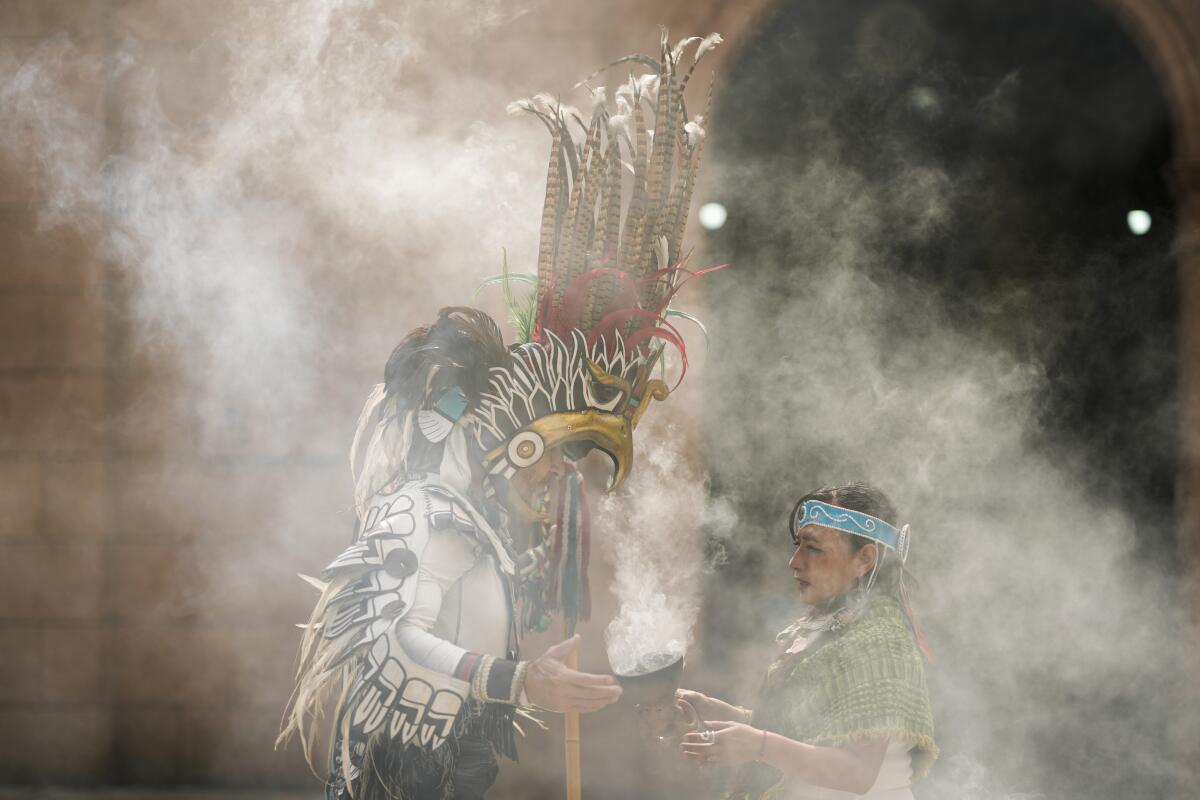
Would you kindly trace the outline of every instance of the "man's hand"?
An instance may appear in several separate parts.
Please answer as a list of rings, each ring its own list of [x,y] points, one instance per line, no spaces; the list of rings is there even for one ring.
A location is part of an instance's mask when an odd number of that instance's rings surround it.
[[[535,705],[554,712],[589,712],[598,710],[618,700],[622,691],[613,676],[583,673],[570,668],[565,663],[568,656],[578,649],[581,637],[577,634],[569,639],[548,649],[544,654],[529,663],[524,677],[524,687],[527,698]]]
[[[699,692],[680,688],[675,691],[676,699],[685,701],[694,708],[701,720],[732,720],[749,723],[750,719],[749,710],[728,703],[718,699],[710,697]]]

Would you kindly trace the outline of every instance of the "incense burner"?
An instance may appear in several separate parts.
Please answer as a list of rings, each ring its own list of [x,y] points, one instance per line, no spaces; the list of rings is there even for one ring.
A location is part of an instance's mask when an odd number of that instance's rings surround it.
[[[675,693],[681,677],[684,664],[683,655],[676,653],[657,653],[640,660],[637,668],[631,672],[615,674],[623,692],[622,697],[633,704],[638,717],[640,730],[645,737],[658,742],[672,742],[679,739],[683,734],[699,729],[699,718],[694,708],[686,701],[676,698]]]

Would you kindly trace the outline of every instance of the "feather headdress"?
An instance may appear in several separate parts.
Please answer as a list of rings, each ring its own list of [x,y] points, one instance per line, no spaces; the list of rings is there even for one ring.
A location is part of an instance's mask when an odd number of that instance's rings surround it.
[[[671,389],[650,377],[667,343],[681,354],[680,380],[688,367],[684,340],[669,317],[695,319],[669,306],[686,279],[705,273],[686,270],[682,242],[705,138],[703,114],[690,118],[683,95],[701,57],[721,41],[719,34],[683,39],[671,48],[664,30],[657,60],[640,54],[620,59],[576,85],[588,89],[592,107],[588,116],[543,94],[510,104],[509,112],[533,114],[552,135],[535,275],[510,275],[506,259],[504,273],[491,281],[502,283],[518,333],[517,361],[508,369],[496,371],[476,410],[476,434],[489,474],[507,476],[536,460],[545,447],[582,439],[608,453],[615,463],[614,488],[627,474],[632,453],[632,432],[651,399],[664,400]],[[647,74],[633,75],[614,92],[612,108],[606,88],[590,85],[590,80],[624,63],[653,70]],[[510,284],[515,280],[532,284],[531,296],[517,302]],[[681,61],[694,48],[690,64],[683,70]]]
[[[507,477],[535,461],[547,447],[578,441],[606,451],[615,461],[614,488],[630,469],[633,430],[651,399],[664,400],[671,389],[651,376],[667,343],[680,352],[680,381],[687,368],[686,344],[670,318],[697,320],[669,305],[679,288],[692,277],[712,270],[689,271],[682,243],[705,139],[704,114],[689,116],[683,95],[702,56],[722,41],[719,35],[685,38],[670,48],[664,31],[657,59],[639,54],[620,59],[581,82],[590,101],[587,115],[544,94],[511,103],[509,112],[532,114],[552,135],[536,273],[510,273],[506,256],[502,273],[483,284],[501,283],[517,330],[517,345],[506,352],[498,328],[483,313],[464,308],[445,309],[433,326],[413,332],[392,355],[384,379],[365,406],[352,450],[352,465],[364,445],[363,470],[356,475],[358,508],[398,472],[436,469],[455,429],[472,430],[481,465],[489,476]],[[622,64],[649,71],[632,75],[613,92],[589,82]],[[526,298],[514,291],[514,282],[530,286]]]
[[[683,340],[668,318],[674,315],[669,302],[688,275],[682,241],[705,139],[704,123],[711,94],[711,83],[703,114],[690,118],[683,95],[701,57],[722,41],[719,35],[685,38],[671,48],[663,32],[658,60],[640,54],[620,59],[579,84],[589,88],[593,103],[589,117],[542,94],[510,105],[510,113],[530,113],[543,122],[551,134],[551,149],[546,182],[536,276],[521,276],[536,283],[532,315],[525,308],[526,329],[518,332],[522,341],[545,342],[548,332],[568,341],[575,329],[583,332],[589,344],[602,340],[615,347],[617,332],[628,353],[655,339],[668,342],[683,351]],[[611,108],[606,87],[592,87],[589,81],[623,63],[650,68],[653,72],[632,76],[615,90]],[[687,52],[695,47],[687,69],[681,66]]]

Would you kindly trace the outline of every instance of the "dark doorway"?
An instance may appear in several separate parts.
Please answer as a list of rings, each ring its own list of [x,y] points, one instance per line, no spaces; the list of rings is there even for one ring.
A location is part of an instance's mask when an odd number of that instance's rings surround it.
[[[1170,576],[1175,552],[1176,265],[1171,250],[1175,224],[1166,171],[1171,155],[1169,112],[1156,77],[1121,24],[1096,2],[1016,0],[780,2],[766,12],[738,53],[722,85],[713,123],[713,154],[721,174],[708,198],[728,209],[728,222],[708,235],[713,261],[734,266],[711,277],[707,286],[712,337],[707,368],[707,457],[715,491],[734,504],[738,533],[712,538],[714,562],[705,617],[708,663],[748,683],[734,654],[786,617],[788,604],[753,587],[771,585],[787,556],[786,517],[798,493],[862,466],[816,448],[788,461],[790,442],[820,443],[795,403],[778,399],[763,358],[806,370],[797,342],[781,338],[777,315],[822,312],[831,325],[852,325],[857,312],[873,314],[871,338],[890,370],[923,357],[910,343],[932,309],[946,333],[1003,353],[1034,388],[1021,425],[1024,448],[1068,475],[1083,497],[1128,513],[1137,534],[1128,555],[1141,569]],[[1159,797],[1167,791],[1167,773],[1155,759],[1128,760],[1120,771],[1096,768],[1080,749],[1128,740],[1127,708],[1150,708],[1138,752],[1166,752],[1166,711],[1147,686],[1110,691],[1108,686],[1056,693],[1065,703],[1060,720],[1013,726],[1008,735],[1036,740],[1044,759],[981,759],[1005,789],[1066,797]],[[877,299],[862,308],[822,309],[810,283],[837,280],[843,261]],[[853,373],[857,352],[833,360]],[[881,435],[864,419],[863,438]]]

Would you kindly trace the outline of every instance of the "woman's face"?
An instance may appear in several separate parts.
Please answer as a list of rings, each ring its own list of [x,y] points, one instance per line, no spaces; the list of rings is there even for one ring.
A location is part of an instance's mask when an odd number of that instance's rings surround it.
[[[834,529],[818,525],[808,525],[801,529],[796,536],[797,547],[788,564],[793,572],[802,601],[811,605],[821,607],[850,590],[861,577],[869,572],[877,554],[876,544],[868,543],[852,553],[848,536]]]

